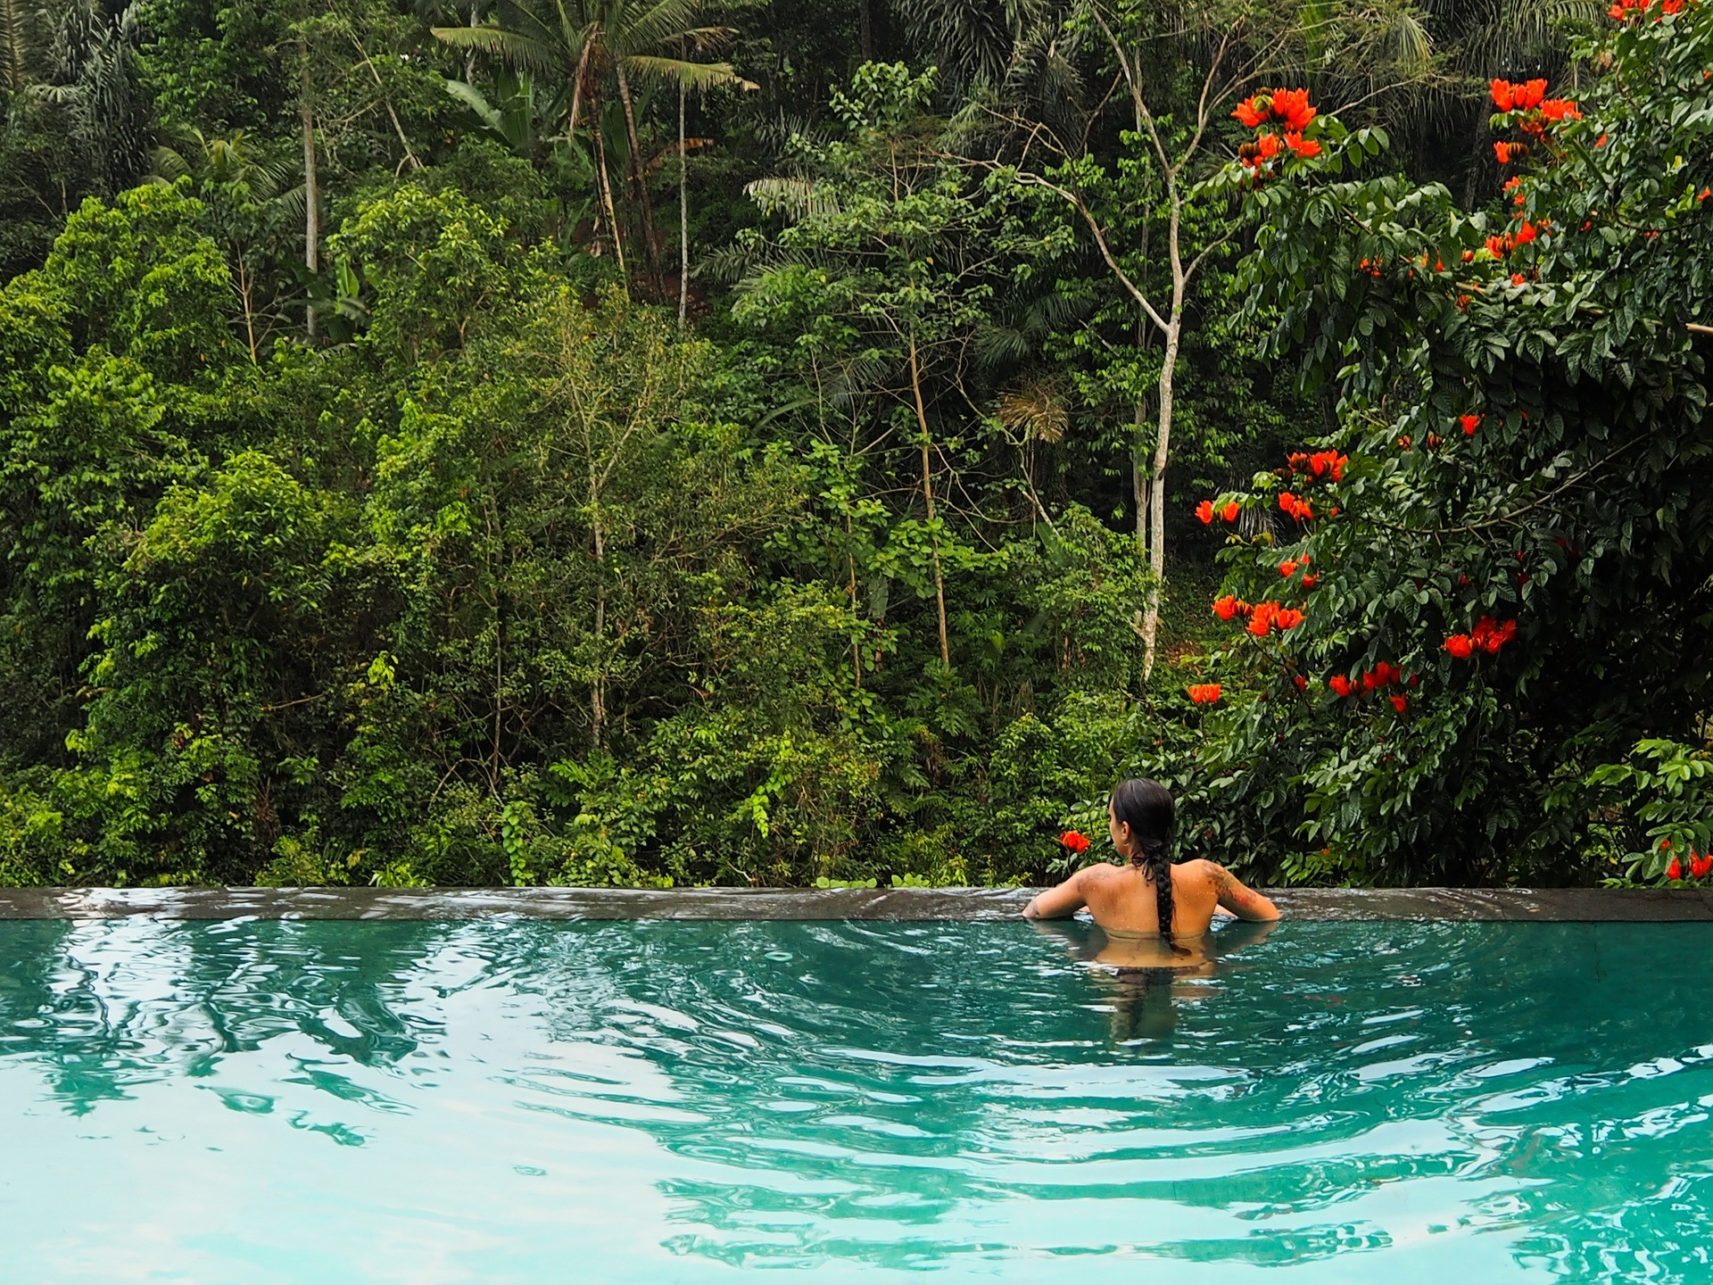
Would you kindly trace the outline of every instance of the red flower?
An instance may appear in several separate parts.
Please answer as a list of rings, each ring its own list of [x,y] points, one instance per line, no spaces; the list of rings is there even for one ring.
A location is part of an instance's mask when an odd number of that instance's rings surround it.
[[[1240,513],[1240,505],[1235,501],[1228,501],[1221,511],[1221,516],[1226,523],[1233,524],[1237,521]]]
[[[1212,501],[1203,499],[1197,506],[1195,510],[1195,515],[1203,525],[1211,525],[1214,515]]]
[[[1578,106],[1573,100],[1563,99],[1544,99],[1539,106],[1543,117],[1550,122],[1557,123],[1568,120],[1580,120],[1581,116]],[[1666,0],[1667,5],[1674,0]]]
[[[1514,638],[1517,631],[1517,623],[1514,619],[1506,621],[1502,624],[1496,623],[1490,616],[1483,616],[1477,622],[1472,634],[1473,645],[1490,654],[1496,654],[1507,643]]]
[[[1527,155],[1528,149],[1527,144],[1498,141],[1493,144],[1496,159],[1500,165],[1506,165]]]
[[[1322,149],[1320,143],[1315,140],[1305,140],[1300,131],[1288,131],[1285,136],[1285,145],[1298,156],[1306,159],[1319,155]]]
[[[1485,249],[1495,258],[1503,258],[1509,247],[1509,242],[1507,238],[1497,235],[1489,235],[1485,241]]]
[[[1683,870],[1681,860],[1675,857],[1671,861],[1667,868],[1666,874],[1668,879],[1675,881],[1681,879],[1683,875]]]
[[[1457,659],[1467,659],[1472,655],[1474,648],[1474,640],[1467,634],[1455,634],[1446,638],[1443,645],[1446,651]]]
[[[1406,713],[1408,706],[1408,698],[1402,694],[1394,694],[1389,699],[1394,708],[1400,715]]]
[[[1300,134],[1316,118],[1317,110],[1308,103],[1308,91],[1304,89],[1275,89],[1271,96],[1271,109],[1274,117],[1284,123],[1288,130]]]
[[[1541,105],[1548,85],[1546,79],[1532,79],[1522,84],[1513,86],[1514,107],[1518,110],[1529,110]]]
[[[1465,414],[1460,417],[1460,424],[1465,435],[1472,436],[1476,433],[1482,421],[1482,417],[1477,414]]]
[[[1232,115],[1244,125],[1252,129],[1261,125],[1267,118],[1267,108],[1263,105],[1263,98],[1258,95],[1253,95],[1238,104]]]
[[[1698,856],[1691,851],[1689,865],[1691,877],[1697,879],[1704,878],[1708,873],[1713,872],[1713,854]]]
[[[1210,704],[1217,703],[1221,697],[1221,687],[1219,683],[1190,685],[1186,690],[1192,702],[1199,704]]]
[[[1341,674],[1331,676],[1328,681],[1328,686],[1338,697],[1343,698],[1349,697],[1353,690],[1353,685],[1348,677]]]
[[[1319,578],[1316,574],[1308,574],[1303,577],[1302,582],[1302,587],[1306,590],[1312,590],[1317,586]]]
[[[1537,238],[1538,230],[1530,221],[1524,220],[1512,239],[1513,245],[1518,246],[1529,244]]]
[[[1344,469],[1348,462],[1348,456],[1338,454],[1336,451],[1322,451],[1305,457],[1299,456],[1292,456],[1293,463],[1299,459],[1306,459],[1307,468],[1315,478],[1320,478],[1329,474],[1334,482],[1341,482]]]
[[[1279,564],[1278,568],[1280,576],[1287,578],[1294,575],[1298,568],[1298,564],[1294,561],[1288,560]]]
[[[1229,621],[1239,614],[1239,604],[1234,595],[1228,594],[1214,600],[1212,607],[1213,612],[1223,621]]]
[[[1511,274],[1510,283],[1514,286],[1519,287],[1525,285],[1527,280],[1523,273],[1518,272]]]
[[[1294,608],[1284,608],[1273,613],[1273,622],[1281,631],[1287,631],[1295,628],[1302,623],[1304,616],[1303,612]]]
[[[1090,840],[1080,832],[1073,830],[1067,830],[1061,834],[1059,841],[1063,846],[1076,855],[1082,855],[1090,846]]]
[[[1493,102],[1498,111],[1508,112],[1513,109],[1515,87],[1510,82],[1500,79],[1494,79],[1489,83]]]
[[[1306,677],[1300,674],[1293,674],[1292,679],[1293,683],[1299,692],[1306,691],[1308,684]]]

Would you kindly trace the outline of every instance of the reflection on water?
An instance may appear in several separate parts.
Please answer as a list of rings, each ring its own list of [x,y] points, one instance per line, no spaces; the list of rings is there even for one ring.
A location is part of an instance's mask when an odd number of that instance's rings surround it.
[[[0,1168],[0,1248],[26,1279],[114,1279],[151,1260],[196,1279],[517,1279],[698,1280],[761,1264],[1131,1280],[1142,1262],[1166,1260],[1175,1280],[1293,1270],[1312,1280],[1397,1277],[1705,1279],[1713,1235],[1713,1010],[1685,961],[1713,946],[1713,925],[1299,924],[1216,932],[1189,976],[1116,972],[1111,944],[1081,925],[814,923],[197,923],[132,920],[0,923],[0,1105],[10,1134]]]

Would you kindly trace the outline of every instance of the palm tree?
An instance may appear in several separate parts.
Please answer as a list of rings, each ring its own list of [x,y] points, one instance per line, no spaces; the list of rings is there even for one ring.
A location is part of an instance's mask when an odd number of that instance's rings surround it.
[[[37,6],[27,0],[0,0],[0,96],[9,99],[38,79],[39,64],[43,54],[42,16]]]
[[[695,61],[661,52],[672,48],[698,52],[715,46],[730,33],[727,28],[699,25],[701,0],[503,0],[494,22],[481,26],[433,27],[434,36],[454,48],[472,49],[541,76],[562,79],[568,90],[565,137],[573,148],[585,110],[598,119],[601,102],[615,92],[622,109],[629,154],[627,160],[630,184],[641,220],[645,254],[656,289],[662,279],[652,205],[645,181],[632,87],[633,79],[656,79],[694,90],[741,82],[729,64]],[[597,199],[607,218],[621,266],[623,253],[602,132],[598,126],[590,130],[596,157]]]

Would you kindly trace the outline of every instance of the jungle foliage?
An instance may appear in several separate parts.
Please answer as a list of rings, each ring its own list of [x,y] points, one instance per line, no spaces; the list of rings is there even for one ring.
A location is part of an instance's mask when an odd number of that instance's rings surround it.
[[[1706,251],[1713,228],[1713,17],[1695,0],[1521,26],[1460,6],[1054,3],[538,0],[82,0],[52,7],[0,0],[0,883],[1033,883],[1063,867],[1062,827],[1104,832],[1104,792],[1123,774],[1154,774],[1181,796],[1181,846],[1269,882],[1588,882],[1704,874],[1709,595]],[[1539,75],[1570,108],[1501,107],[1485,77]]]

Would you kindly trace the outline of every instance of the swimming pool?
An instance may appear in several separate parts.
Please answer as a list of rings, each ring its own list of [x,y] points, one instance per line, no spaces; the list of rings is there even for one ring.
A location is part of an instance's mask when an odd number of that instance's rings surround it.
[[[1707,1279],[1713,1230],[1713,1007],[1699,966],[1713,945],[1713,924],[1287,922],[1265,939],[1222,933],[1214,975],[1162,986],[1105,974],[1082,960],[1099,946],[1089,928],[1047,933],[1018,922],[183,922],[128,919],[0,921],[0,1275],[9,1280],[110,1279],[706,1281],[756,1267],[816,1267],[830,1281],[939,1269],[942,1279],[1134,1281],[1153,1264],[1169,1280],[1387,1280]]]

